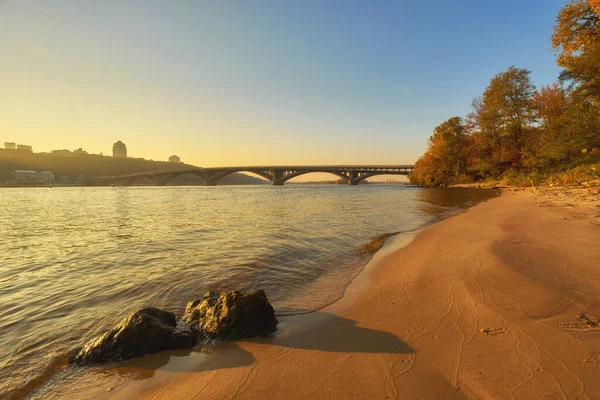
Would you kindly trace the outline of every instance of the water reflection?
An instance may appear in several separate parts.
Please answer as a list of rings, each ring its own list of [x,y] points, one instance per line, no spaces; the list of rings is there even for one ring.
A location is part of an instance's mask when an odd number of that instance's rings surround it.
[[[484,201],[497,195],[497,190],[489,189],[473,189],[455,188],[451,189],[433,188],[425,188],[417,192],[417,199],[419,202],[418,208],[424,213],[440,217],[446,216],[450,213],[454,212],[458,209],[463,209],[468,208],[481,201]]]

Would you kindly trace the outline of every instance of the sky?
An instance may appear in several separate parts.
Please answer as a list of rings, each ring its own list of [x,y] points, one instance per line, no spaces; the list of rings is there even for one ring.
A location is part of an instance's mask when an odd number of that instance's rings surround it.
[[[472,97],[481,95],[492,77],[512,66],[529,69],[537,87],[554,82],[559,74],[550,45],[550,34],[563,0],[448,1],[420,0],[343,1],[333,0],[130,1],[124,0],[0,0],[0,147],[6,141],[32,145],[35,152],[81,148],[89,152],[111,154],[114,141],[125,141],[130,156],[163,161],[175,153],[185,162],[199,166],[347,164],[413,164],[424,151],[434,128],[449,117],[467,115]]]

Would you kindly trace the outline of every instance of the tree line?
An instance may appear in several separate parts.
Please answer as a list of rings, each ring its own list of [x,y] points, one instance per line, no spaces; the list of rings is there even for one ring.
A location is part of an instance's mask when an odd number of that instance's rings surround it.
[[[465,183],[489,179],[499,179],[516,174],[538,174],[578,163],[600,158],[600,88],[600,0],[572,0],[560,10],[552,35],[552,45],[558,65],[563,69],[556,83],[537,89],[531,79],[529,70],[513,66],[493,77],[483,94],[472,101],[470,112],[463,118],[455,116],[437,126],[429,140],[427,152],[415,163],[415,169],[410,178],[412,183],[427,186],[445,186],[450,184]]]

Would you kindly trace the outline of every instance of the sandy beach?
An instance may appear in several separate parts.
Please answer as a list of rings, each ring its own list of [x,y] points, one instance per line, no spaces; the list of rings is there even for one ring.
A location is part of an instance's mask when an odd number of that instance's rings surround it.
[[[376,257],[348,288],[343,299],[318,312],[284,319],[275,337],[217,344],[214,353],[174,357],[144,382],[112,393],[117,397],[139,396],[144,399],[321,399],[360,399],[545,398],[600,398],[600,246],[600,210],[594,197],[584,199],[581,204],[554,202],[540,194],[505,191],[496,198],[478,205],[463,213],[435,224],[411,236],[402,236]],[[149,358],[139,361],[147,366]]]

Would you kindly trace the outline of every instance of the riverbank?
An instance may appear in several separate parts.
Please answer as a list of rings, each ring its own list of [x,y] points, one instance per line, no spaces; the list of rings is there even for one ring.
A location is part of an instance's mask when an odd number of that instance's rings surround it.
[[[600,314],[600,272],[597,268],[600,251],[597,246],[600,235],[600,217],[568,207],[555,207],[526,192],[505,192],[500,196],[419,232],[409,245],[387,255],[383,253],[349,286],[343,299],[319,312],[285,319],[276,337],[218,344],[214,354],[199,354],[172,358],[143,384],[115,393],[116,397],[131,397],[134,393],[144,399],[233,398],[478,398],[594,398],[600,391],[600,332],[597,318]]]

